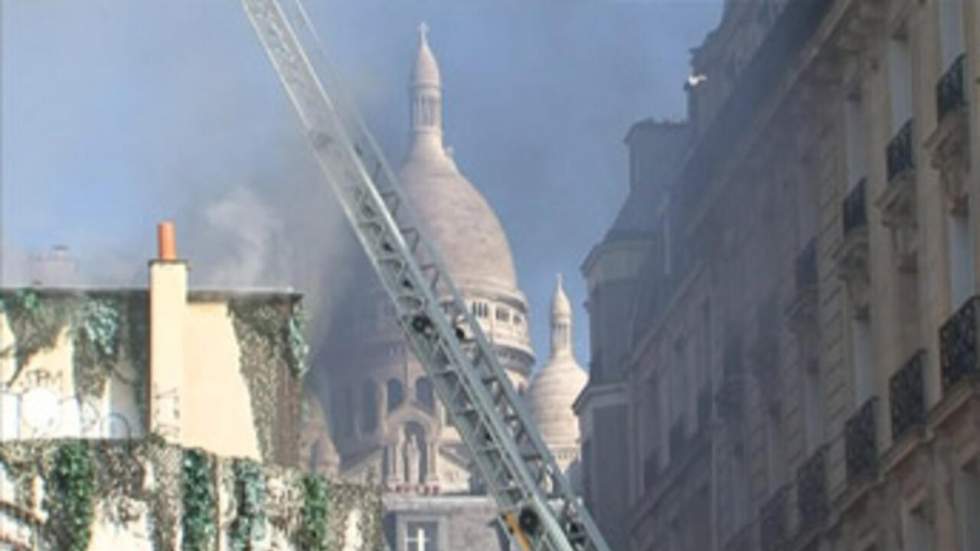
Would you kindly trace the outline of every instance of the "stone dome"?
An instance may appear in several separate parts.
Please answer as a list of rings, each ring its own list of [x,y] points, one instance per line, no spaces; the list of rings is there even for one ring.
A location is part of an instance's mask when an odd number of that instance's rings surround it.
[[[441,90],[438,65],[426,40],[426,28],[424,24],[420,28],[419,49],[411,81],[412,91],[412,144],[398,175],[403,190],[412,204],[426,233],[435,243],[456,283],[461,287],[478,287],[507,294],[516,294],[518,290],[516,274],[509,244],[499,219],[479,191],[462,175],[443,144],[441,112]]]
[[[549,360],[532,379],[527,395],[530,411],[547,445],[556,453],[560,448],[577,446],[579,435],[578,421],[572,408],[573,403],[587,383],[588,376],[575,359],[571,344],[571,308],[559,276],[552,302],[552,351]]]

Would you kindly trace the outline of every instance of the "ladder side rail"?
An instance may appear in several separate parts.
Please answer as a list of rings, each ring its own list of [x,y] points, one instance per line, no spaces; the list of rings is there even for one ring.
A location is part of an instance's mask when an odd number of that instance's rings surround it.
[[[395,245],[405,262],[401,267],[421,292],[415,299],[416,309],[425,311],[441,337],[441,345],[427,351],[424,355],[435,361],[434,352],[441,347],[447,364],[462,366],[457,373],[458,381],[477,405],[486,435],[507,449],[509,467],[517,481],[523,483],[526,499],[534,503],[539,510],[547,506],[536,481],[531,478],[507,427],[503,427],[499,417],[487,413],[498,406],[478,381],[473,381],[473,369],[465,369],[467,362],[456,339],[445,337],[454,334],[443,314],[440,303],[422,283],[424,278],[383,199],[371,184],[372,177],[368,175],[363,164],[366,155],[374,155],[378,170],[374,176],[376,181],[383,179],[390,183],[394,180],[375,143],[360,121],[356,120],[353,134],[362,138],[363,148],[346,140],[349,135],[341,125],[350,124],[341,117],[317,79],[303,50],[275,2],[254,2],[243,0],[250,18],[255,26],[304,124],[310,131],[320,165],[339,194],[346,215],[355,225],[355,232],[368,253],[377,253],[378,243],[374,243],[360,226],[364,221],[350,200],[357,197],[347,197],[340,181],[360,182],[366,185],[354,187],[363,192],[361,198],[365,204],[374,203],[375,210],[380,214],[382,225],[372,227],[387,245]],[[530,424],[516,393],[496,359],[478,324],[469,313],[450,278],[444,276],[442,284],[447,288],[457,311],[473,329],[472,333],[482,354],[483,367],[493,374],[505,399],[503,403],[515,413],[532,445],[540,450],[551,479],[559,486],[567,509],[576,507],[578,503],[534,426]],[[369,254],[373,266],[382,278],[385,287],[397,308],[404,310],[405,293],[395,290],[394,274],[385,268],[377,254]],[[424,350],[430,342],[409,329],[407,316],[401,315],[398,320],[416,348]],[[576,516],[588,533],[598,534],[583,508]],[[550,534],[562,530],[549,515],[543,513],[542,518]],[[346,145],[348,159],[327,156],[327,152],[337,154],[338,147],[327,147],[331,141],[340,142],[340,154]],[[442,264],[434,250],[427,250],[439,274]],[[345,165],[348,170],[341,180],[336,173],[336,167]],[[447,385],[441,385],[443,402],[451,398]],[[482,453],[470,445],[475,460],[481,462]],[[278,28],[270,16],[282,19]],[[493,472],[484,464],[481,469],[485,474]],[[341,113],[357,113],[351,109],[339,109]],[[427,240],[421,239],[423,247],[429,249]],[[487,484],[493,484],[497,481],[491,475]],[[568,547],[557,542],[555,549]],[[253,10],[267,7],[264,13]],[[391,184],[391,191],[398,193],[397,188]],[[302,75],[304,67],[309,74]],[[481,428],[479,423],[472,428]]]

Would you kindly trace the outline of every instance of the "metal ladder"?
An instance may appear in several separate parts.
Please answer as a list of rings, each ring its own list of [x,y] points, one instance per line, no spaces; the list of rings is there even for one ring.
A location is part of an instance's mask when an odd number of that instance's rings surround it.
[[[524,551],[609,551],[592,519],[546,447],[477,321],[471,314],[436,251],[422,233],[381,152],[361,120],[353,103],[343,96],[343,87],[319,46],[318,38],[299,0],[242,0],[243,6],[300,119],[321,170],[331,186],[392,303],[398,323],[427,374],[472,457],[488,493],[494,497],[502,515],[497,519]]]

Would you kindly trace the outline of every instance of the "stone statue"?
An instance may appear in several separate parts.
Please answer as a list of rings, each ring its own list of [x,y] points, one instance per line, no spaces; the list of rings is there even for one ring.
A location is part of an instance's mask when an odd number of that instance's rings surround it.
[[[406,475],[406,482],[411,484],[422,481],[419,479],[421,470],[419,465],[421,453],[415,437],[408,435],[406,439],[404,455]]]

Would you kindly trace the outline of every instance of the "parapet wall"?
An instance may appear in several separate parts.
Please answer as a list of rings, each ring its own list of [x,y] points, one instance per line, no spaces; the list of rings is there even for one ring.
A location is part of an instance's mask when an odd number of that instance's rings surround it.
[[[0,443],[0,549],[77,551],[120,550],[135,551],[272,549],[287,551],[376,551],[382,548],[382,508],[379,488],[340,483],[290,469],[259,464],[247,459],[221,457],[196,449],[171,445],[156,437],[132,440],[33,440]]]

